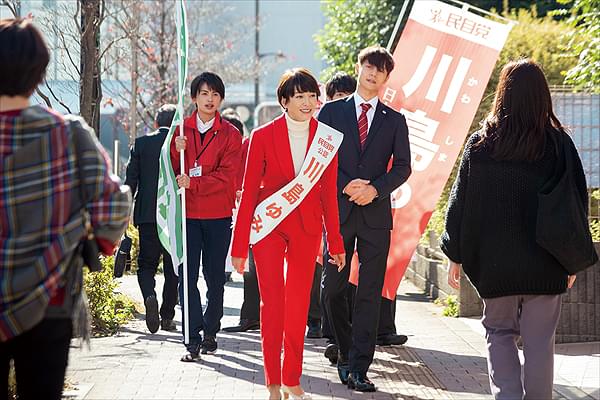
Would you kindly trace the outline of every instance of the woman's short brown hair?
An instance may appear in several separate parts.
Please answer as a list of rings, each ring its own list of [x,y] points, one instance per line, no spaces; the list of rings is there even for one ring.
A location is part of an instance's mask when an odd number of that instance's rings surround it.
[[[48,49],[41,33],[32,23],[30,19],[16,18],[18,19],[0,19],[0,95],[11,96],[30,96],[43,79],[50,57]]]
[[[315,77],[305,68],[294,68],[284,72],[284,73],[280,79],[277,90],[277,95],[279,103],[283,106],[282,101],[284,99],[289,100],[296,93],[301,93],[310,92],[314,93],[318,96],[320,96],[320,92],[319,85]]]

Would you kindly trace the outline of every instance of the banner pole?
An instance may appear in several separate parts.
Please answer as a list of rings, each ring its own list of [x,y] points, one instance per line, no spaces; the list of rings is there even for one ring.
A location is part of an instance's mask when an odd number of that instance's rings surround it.
[[[387,46],[387,50],[393,53],[393,46],[399,37],[401,33],[400,27],[406,13],[409,3],[411,4],[411,8],[414,0],[407,0],[404,1],[398,18],[395,25],[391,36],[388,42]]]
[[[190,329],[189,318],[189,305],[188,282],[188,269],[187,246],[186,199],[186,188],[180,188],[182,207],[182,230],[183,252],[183,289],[184,299],[183,299],[185,314],[184,344],[189,344]],[[184,150],[180,150],[180,171],[185,172]],[[183,108],[181,104],[180,105],[179,111],[181,116],[182,115],[180,127],[180,137],[183,137]]]
[[[183,285],[184,325],[184,343],[189,344],[190,333],[189,314],[188,272],[186,214],[186,192],[185,188],[180,188],[179,191],[181,196],[182,212],[182,230],[183,252],[182,256],[183,262]],[[182,85],[186,71],[182,63],[188,60],[181,60],[184,56],[181,44],[182,40],[181,35],[185,22],[182,8],[185,6],[181,0],[177,10],[178,22],[178,70],[178,80],[179,92],[178,111],[180,118],[180,137],[184,137],[184,124],[183,90]],[[184,150],[180,150],[180,173],[185,175],[185,162],[184,158],[185,154]],[[184,33],[187,35],[187,28]],[[187,58],[187,48],[185,54]],[[185,38],[186,42],[187,47],[187,38]]]

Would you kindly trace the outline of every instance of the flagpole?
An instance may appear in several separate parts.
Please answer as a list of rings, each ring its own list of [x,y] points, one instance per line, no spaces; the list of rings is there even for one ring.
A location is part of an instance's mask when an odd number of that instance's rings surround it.
[[[189,297],[188,290],[187,245],[186,200],[186,188],[180,188],[182,207],[182,230],[183,252],[183,280],[184,310],[185,316],[184,343],[189,344],[190,329],[189,318]],[[184,137],[183,130],[183,106],[182,101],[180,101],[179,108],[180,115],[182,115],[180,126],[180,137]],[[184,154],[184,150],[180,150],[180,171],[185,172]]]
[[[187,27],[185,27],[184,5],[183,0],[180,0],[177,10],[178,30],[178,75],[179,91],[178,112],[180,117],[179,136],[184,138],[184,128],[183,124],[184,120],[183,93],[183,83],[187,72],[183,65],[187,60],[183,61],[184,55],[184,49],[182,49],[182,41],[185,41],[185,57],[187,57],[187,37],[182,38],[182,28],[186,29],[184,35],[187,35]],[[183,289],[184,331],[184,344],[189,344],[190,331],[189,308],[187,249],[186,196],[186,191],[183,187],[178,190],[181,196],[182,212],[182,230],[183,252],[182,256],[183,262]],[[181,174],[185,174],[185,169],[184,150],[180,150],[180,168]]]
[[[403,2],[403,4],[400,13],[393,29],[393,31],[387,45],[387,50],[393,52],[392,46],[397,42],[397,38],[401,32],[400,33],[400,28],[410,2],[411,9],[413,4],[414,0],[407,0]]]

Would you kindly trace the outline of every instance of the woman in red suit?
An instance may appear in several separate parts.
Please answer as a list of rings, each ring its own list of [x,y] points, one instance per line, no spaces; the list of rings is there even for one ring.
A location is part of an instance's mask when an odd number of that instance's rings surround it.
[[[280,399],[282,390],[286,398],[310,399],[300,385],[305,326],[307,318],[311,287],[315,264],[324,225],[327,232],[326,238],[333,260],[340,270],[344,267],[345,259],[343,241],[339,231],[339,219],[336,189],[337,171],[337,156],[335,156],[321,177],[301,203],[266,236],[253,245],[252,249],[255,259],[261,297],[261,333],[266,383],[271,399]],[[245,171],[241,201],[235,225],[231,254],[233,265],[239,273],[243,272],[248,252],[251,226],[256,207],[265,199],[277,192],[298,175],[319,123],[312,116],[317,106],[317,99],[320,93],[317,81],[306,69],[298,68],[288,71],[282,76],[277,90],[278,100],[286,112],[281,116],[259,128],[252,134]],[[281,359],[282,346],[284,350],[283,363]]]

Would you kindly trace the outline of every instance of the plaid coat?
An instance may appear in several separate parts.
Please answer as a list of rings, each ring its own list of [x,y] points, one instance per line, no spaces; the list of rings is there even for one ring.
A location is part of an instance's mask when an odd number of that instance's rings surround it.
[[[121,186],[117,177],[110,175],[109,159],[93,132],[81,118],[64,116],[38,105],[23,109],[19,116],[0,115],[0,341],[6,341],[32,328],[44,318],[50,298],[65,285],[65,274],[78,244],[85,235],[82,213],[82,185],[84,197],[91,200],[85,205],[90,214],[95,234],[99,241],[114,243],[118,241],[128,222],[131,201],[127,186]]]

